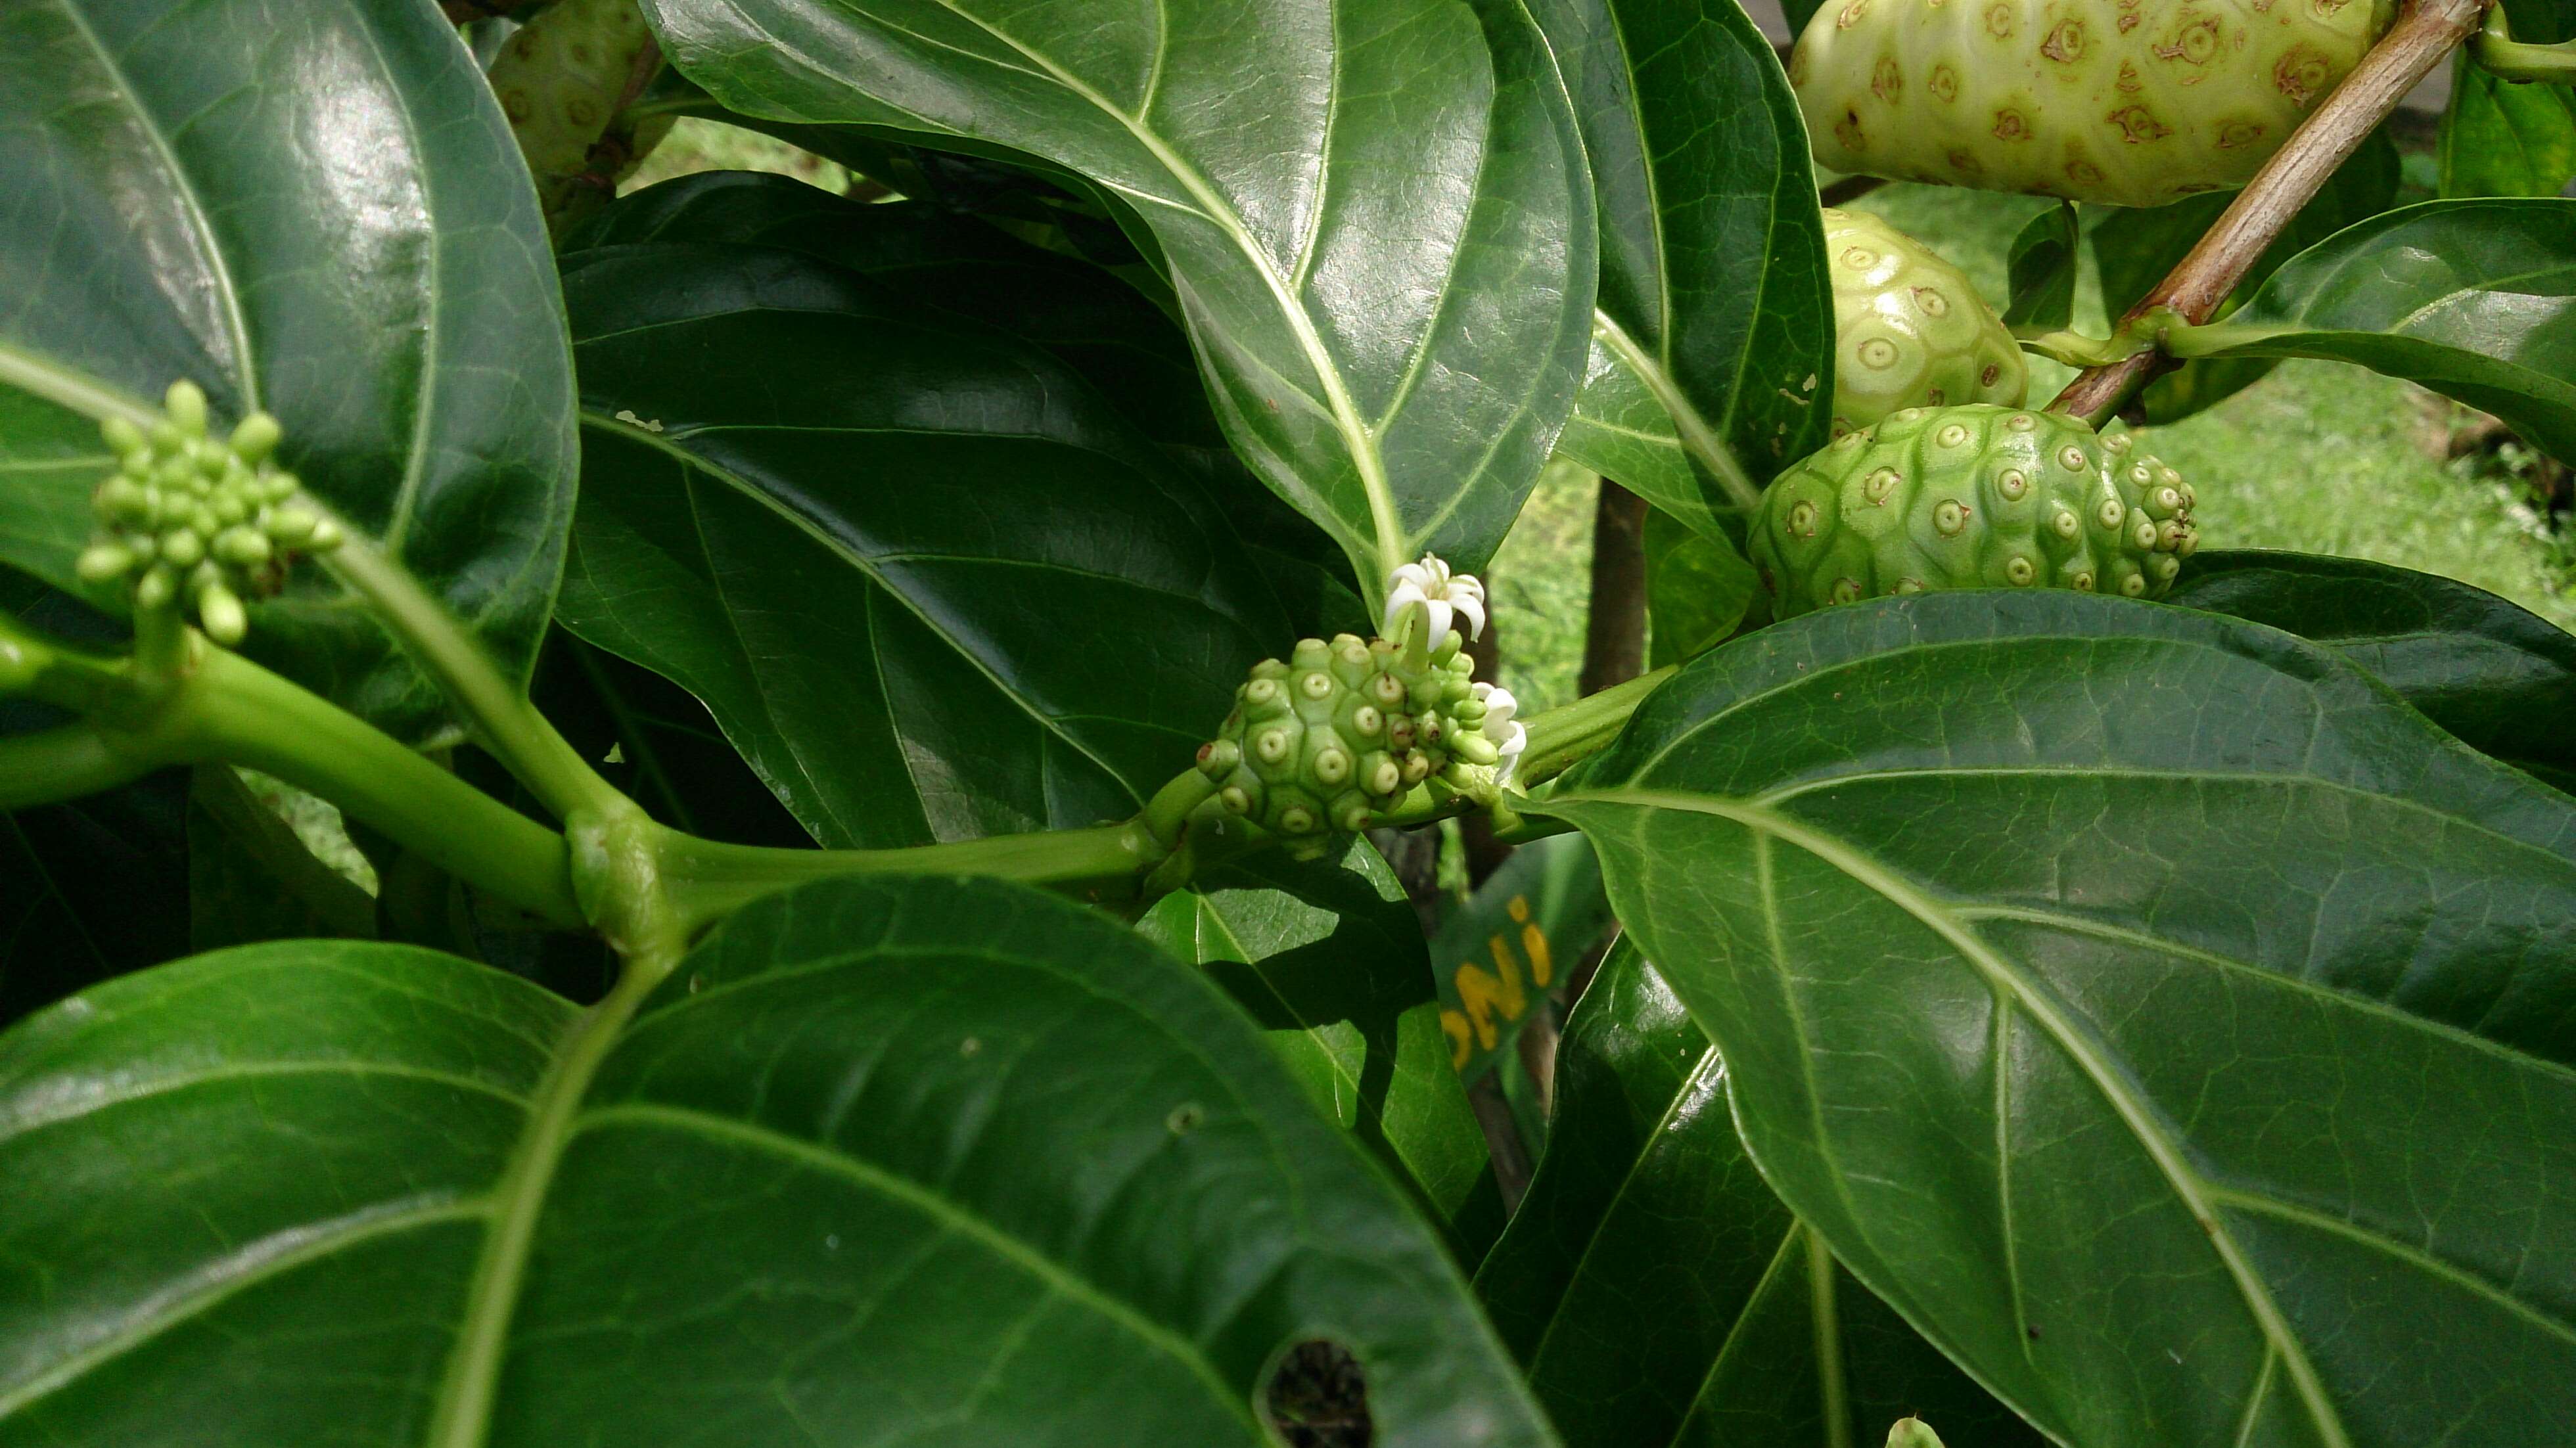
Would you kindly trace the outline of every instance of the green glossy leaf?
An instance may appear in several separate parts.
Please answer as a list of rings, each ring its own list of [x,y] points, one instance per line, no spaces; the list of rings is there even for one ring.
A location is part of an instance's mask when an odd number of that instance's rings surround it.
[[[1587,358],[1586,380],[1575,407],[1557,441],[1556,453],[1616,482],[1704,531],[1714,531],[1715,519],[1698,472],[1692,466],[1671,416],[1630,362],[1633,353],[1612,350],[1597,334]]]
[[[1502,1204],[1488,1167],[1485,1140],[1449,1058],[1433,996],[1432,969],[1414,908],[1387,863],[1364,838],[1354,838],[1337,861],[1300,862],[1269,854],[1201,873],[1190,890],[1167,895],[1138,922],[1140,932],[1183,960],[1202,965],[1259,1022],[1280,1059],[1324,1112],[1380,1154],[1437,1220],[1448,1225],[1462,1261],[1476,1261],[1502,1228]]]
[[[2083,1448],[2562,1441],[2576,1424],[2576,801],[2464,747],[2331,652],[2267,628],[2185,610],[2045,591],[1935,594],[1832,609],[1763,630],[1690,664],[1542,806],[1595,841],[1621,918],[1726,1059],[1735,1118],[1766,1178],[1862,1280],[2045,1433]]]
[[[1204,399],[1185,331],[1146,298],[1101,269],[1014,239],[991,225],[923,201],[861,204],[782,176],[742,172],[708,172],[667,182],[622,199],[577,240],[581,246],[696,242],[766,246],[801,252],[866,276],[924,303],[1008,331],[1063,361],[1157,442],[1197,447],[1224,447],[1223,437]]]
[[[1658,509],[1647,514],[1643,540],[1647,577],[1650,665],[1658,668],[1683,661],[1723,642],[1744,620],[1759,593],[1759,577],[1732,540],[1723,534],[1702,534]]]
[[[1533,0],[1580,117],[1599,209],[1601,276],[1595,346],[1585,385],[1618,389],[1578,405],[1594,426],[1652,432],[1633,396],[1639,390],[1664,411],[1697,476],[1573,454],[1673,514],[1698,523],[1715,511],[1749,508],[1763,481],[1828,440],[1834,328],[1815,184],[1797,104],[1772,46],[1735,0]]]
[[[2508,196],[2557,196],[2576,174],[2576,106],[2565,86],[2504,82],[2475,65],[2465,48],[2454,57],[2451,97],[2443,115],[2438,145],[2440,194],[2445,197]]]
[[[89,985],[174,958],[189,949],[189,869],[185,826],[188,777],[185,771],[167,771],[111,792],[35,809],[0,813],[0,1024],[8,1023]]]
[[[2234,193],[2213,193],[2154,209],[2084,207],[2087,246],[2096,261],[2104,303],[2115,319],[2135,304],[2190,251],[2234,198]],[[2247,296],[2291,257],[2342,229],[2388,210],[2396,198],[2401,166],[2398,149],[2385,128],[2373,131],[2250,267],[2230,304]],[[2231,396],[2266,375],[2276,363],[2267,358],[2191,362],[2151,384],[2141,399],[2149,420],[2157,425],[2179,421]]]
[[[2527,198],[2432,201],[2399,209],[2347,228],[2283,265],[2241,308],[2223,321],[2173,339],[2173,351],[2192,357],[2321,357],[2347,361],[2410,380],[2497,415],[2559,458],[2576,457],[2576,200]]]
[[[2077,279],[2080,234],[2078,213],[2072,202],[2063,202],[2032,217],[2016,236],[2009,250],[2009,304],[2001,316],[2007,326],[2055,331],[2072,325]]]
[[[565,277],[584,391],[586,493],[562,604],[564,622],[586,640],[670,677],[706,701],[728,737],[818,840],[883,847],[1124,817],[1181,768],[1224,716],[1245,668],[1294,636],[1263,578],[1198,485],[1057,360],[1002,333],[904,302],[852,272],[768,248],[656,245],[587,251]]]
[[[912,1443],[1270,1444],[1252,1403],[1273,1354],[1308,1337],[1344,1342],[1362,1364],[1379,1445],[1544,1444],[1552,1441],[1437,1241],[1265,1052],[1256,1033],[1213,987],[1108,921],[1048,896],[993,882],[889,880],[817,884],[747,908],[654,988],[583,1011],[514,979],[430,952],[373,943],[297,942],[219,953],[101,988],[0,1037],[0,1167],[17,1187],[0,1233],[0,1434],[58,1444],[722,1444],[743,1448],[895,1437]]]
[[[2498,596],[2446,578],[2361,560],[2267,551],[2203,553],[2192,559],[2165,602],[2252,620],[2331,646],[2469,745],[2566,789],[2576,785],[2576,656],[2576,637]]]
[[[1839,1266],[1759,1178],[1728,1116],[1723,1063],[1651,966],[1624,939],[1606,960],[1571,1018],[1557,1056],[1556,1130],[1509,1230],[1477,1271],[1477,1291],[1570,1444],[1622,1448],[1674,1445],[1838,1448],[1876,1442],[1895,1418],[1919,1412],[1962,1443],[1997,1448],[2045,1441],[1967,1378]]]
[[[648,0],[672,62],[733,110],[786,120],[875,124],[966,138],[1032,153],[1091,177],[1135,208],[1160,242],[1227,434],[1268,484],[1342,542],[1364,592],[1424,548],[1472,570],[1498,545],[1571,406],[1588,338],[1596,265],[1581,149],[1554,66],[1519,0],[1293,0],[1252,15],[1219,0],[1172,0],[1125,11],[1074,0],[1004,6],[940,0]]]
[[[88,494],[110,464],[92,422],[57,404],[82,389],[151,400],[181,376],[202,384],[222,418],[265,407],[286,425],[285,463],[430,588],[515,673],[530,667],[559,575],[576,480],[571,380],[546,235],[510,130],[453,29],[429,4],[331,0],[48,0],[0,8],[0,312],[0,556],[66,589],[89,526]],[[436,729],[443,704],[377,625],[309,569],[301,585],[257,610],[250,651],[379,723],[413,735]]]
[[[2555,43],[2576,38],[2576,0],[2503,0],[2502,7],[2510,18],[2512,33],[2517,40],[2529,43]]]

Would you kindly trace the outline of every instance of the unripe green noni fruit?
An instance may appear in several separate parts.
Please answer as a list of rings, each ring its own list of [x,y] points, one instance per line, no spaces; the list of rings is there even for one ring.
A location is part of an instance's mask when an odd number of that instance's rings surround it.
[[[1870,597],[1948,588],[2054,586],[2148,598],[2162,596],[2197,543],[2192,490],[2175,470],[2137,451],[2125,433],[2102,438],[2080,420],[2038,411],[1970,405],[1896,412],[1871,429],[1849,433],[1781,475],[1767,490],[1750,530],[1749,551],[1780,618]]]
[[[2017,344],[1965,275],[1920,243],[1870,214],[1829,209],[1823,211],[1826,252],[1833,289],[1837,338],[1833,426],[1835,436],[1869,426],[1901,408],[1979,402],[2018,406],[2026,396],[2029,375]]]
[[[210,435],[207,398],[194,384],[182,380],[169,388],[163,418],[147,428],[118,417],[101,423],[101,436],[120,461],[92,496],[99,531],[76,561],[75,571],[84,582],[100,586],[131,576],[134,607],[147,612],[184,604],[208,636],[227,645],[242,641],[249,622],[243,600],[277,593],[294,554],[328,552],[344,541],[339,526],[299,496],[300,482],[270,461],[283,435],[277,421],[265,413],[251,413],[222,441]]]
[[[659,52],[634,0],[557,0],[510,36],[487,74],[532,173],[551,228],[558,232],[608,199],[616,181],[631,173],[670,130],[674,118],[658,116],[639,122],[624,111],[659,66]]]
[[[1423,660],[1409,664],[1398,645],[1348,634],[1300,641],[1286,662],[1271,658],[1254,666],[1218,736],[1200,749],[1197,762],[1223,807],[1292,842],[1317,841],[1331,832],[1357,832],[1429,777],[1450,777],[1457,766],[1494,766],[1500,754],[1483,729],[1486,710],[1459,635],[1454,630]]]
[[[2111,205],[2156,207],[2198,192],[2242,187],[2388,26],[2395,0],[1826,0],[1803,32],[1789,67],[1819,163],[1836,171],[2054,196]]]

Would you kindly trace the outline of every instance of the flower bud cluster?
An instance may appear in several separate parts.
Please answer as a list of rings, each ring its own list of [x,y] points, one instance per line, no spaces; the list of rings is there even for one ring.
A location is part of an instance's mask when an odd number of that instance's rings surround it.
[[[116,416],[101,423],[102,436],[119,461],[92,498],[100,529],[75,565],[80,578],[95,585],[133,577],[134,607],[147,612],[182,604],[208,636],[227,645],[238,643],[248,630],[244,599],[275,594],[295,554],[328,552],[344,540],[338,525],[300,495],[299,480],[270,462],[282,434],[276,419],[254,411],[221,442],[210,436],[207,401],[201,389],[183,379],[168,389],[165,416],[146,427]]]

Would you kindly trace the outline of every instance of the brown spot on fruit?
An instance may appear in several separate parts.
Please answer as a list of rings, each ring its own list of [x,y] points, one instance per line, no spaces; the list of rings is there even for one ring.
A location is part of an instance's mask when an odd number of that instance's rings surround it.
[[[2260,122],[2239,120],[2226,122],[2219,125],[2216,144],[2222,149],[2233,149],[2258,144],[2269,129]]]
[[[1949,151],[1945,158],[1951,169],[1961,175],[1972,176],[1981,175],[1983,170],[1981,161],[1970,152],[1962,148]]]
[[[2000,378],[2000,364],[1990,362],[1980,371],[1980,385],[1984,387],[1993,387]]]
[[[2069,160],[2064,169],[2069,178],[2079,186],[2089,188],[2099,186],[2105,178],[2100,169],[2088,161],[2078,158]]]
[[[2124,35],[2135,29],[2140,22],[2140,17],[2134,13],[2122,13],[2116,21],[2116,27],[2119,33]]]
[[[2327,58],[2313,46],[2303,44],[2292,48],[2276,64],[2273,71],[2276,88],[2295,105],[2304,106],[2331,83],[2332,67]]]
[[[2160,59],[2178,61],[2195,66],[2204,66],[2215,58],[2220,48],[2220,20],[2212,16],[2185,27],[2170,44],[2152,47],[2153,53]]]
[[[2082,56],[2085,46],[2084,28],[2080,21],[2068,19],[2053,27],[2039,49],[2044,57],[2062,63],[2072,63]]]
[[[2172,128],[2161,124],[2145,106],[2134,104],[2111,112],[2106,119],[2120,128],[2123,140],[2129,144],[2141,144],[2160,140],[2172,134]]]
[[[2010,142],[2018,142],[2030,139],[2029,122],[2019,111],[2011,108],[2004,108],[1996,112],[1991,134],[1997,139]]]
[[[1794,87],[1803,88],[1807,83],[1811,69],[1810,53],[1801,45],[1793,51],[1788,71],[1789,77]]]
[[[1946,297],[1936,288],[1928,286],[1911,288],[1916,305],[1925,314],[1936,318],[1946,316],[1949,306]]]
[[[2013,34],[2015,21],[2012,5],[1999,1],[1989,6],[1984,15],[1985,27],[1990,34],[1999,39],[2008,38]]]
[[[2142,88],[2142,83],[2134,64],[2123,60],[2115,80],[2115,88],[2124,93],[2134,93]]]
[[[1871,84],[1872,93],[1885,103],[1894,104],[1901,93],[1903,85],[1901,71],[1896,61],[1892,58],[1882,57],[1873,68]]]
[[[1837,28],[1848,30],[1855,26],[1867,11],[1870,0],[1850,0],[1839,13],[1836,22]]]
[[[1856,111],[1847,109],[1834,126],[1834,133],[1837,140],[1847,151],[1858,153],[1866,150],[1867,136]]]
[[[1947,63],[1935,65],[1930,75],[1927,85],[1928,92],[1940,101],[1947,102],[1954,100],[1958,92],[1959,82],[1956,70]]]

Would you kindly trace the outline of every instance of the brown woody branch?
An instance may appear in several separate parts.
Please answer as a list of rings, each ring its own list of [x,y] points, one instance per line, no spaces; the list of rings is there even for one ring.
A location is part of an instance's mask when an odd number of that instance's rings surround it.
[[[2403,97],[2476,29],[2489,0],[2412,0],[2397,22],[2262,169],[2181,262],[2126,315],[2124,323],[2156,307],[2170,307],[2192,325],[2206,322],[2243,279],[2249,269],[2365,138],[2394,111]],[[2157,375],[2179,363],[2152,350],[2080,373],[2049,406],[2100,425]]]

